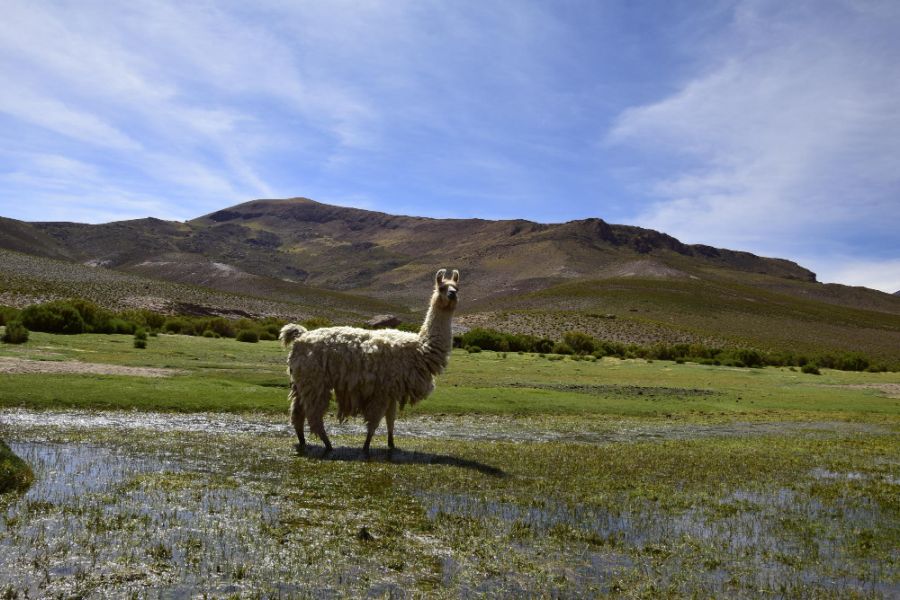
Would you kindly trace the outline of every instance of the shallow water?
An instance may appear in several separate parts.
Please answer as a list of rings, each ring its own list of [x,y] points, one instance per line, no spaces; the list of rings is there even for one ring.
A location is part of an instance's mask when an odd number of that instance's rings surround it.
[[[707,437],[811,433],[890,433],[892,429],[877,424],[833,421],[741,422],[703,424],[626,421],[596,425],[589,423],[580,428],[549,428],[544,421],[522,418],[482,415],[475,418],[468,416],[438,416],[427,415],[398,418],[395,432],[400,443],[404,437],[419,439],[445,438],[455,440],[537,442],[561,441],[592,444],[599,444]],[[25,409],[1,409],[0,424],[21,428],[42,427],[74,429],[109,428],[119,430],[147,430],[161,432],[189,432],[219,434],[263,434],[294,433],[286,417],[257,414],[248,416],[225,413],[153,413],[133,411],[37,411]],[[361,420],[354,419],[341,423],[332,418],[326,420],[326,428],[330,435],[366,435],[365,426]],[[378,433],[385,434],[385,426],[383,422]]]
[[[8,410],[0,412],[3,437],[35,469],[36,483],[22,496],[0,500],[0,598],[8,588],[33,597],[78,596],[120,598],[136,591],[141,597],[190,598],[202,591],[220,596],[264,590],[267,597],[414,596],[416,573],[387,570],[378,555],[346,557],[347,546],[335,545],[329,536],[350,535],[322,525],[333,514],[349,518],[317,497],[289,505],[277,492],[287,484],[303,488],[290,470],[299,465],[326,473],[347,466],[361,465],[354,447],[337,448],[327,461],[302,459],[288,452],[272,454],[272,440],[293,441],[289,425],[270,416],[113,412]],[[548,595],[566,597],[611,592],[649,575],[662,590],[671,584],[681,594],[753,596],[745,590],[784,590],[782,597],[815,590],[889,597],[900,592],[895,564],[869,563],[846,552],[859,532],[890,521],[871,499],[839,498],[826,505],[804,486],[733,490],[720,498],[705,499],[703,505],[674,511],[624,495],[615,504],[572,504],[541,497],[527,503],[494,500],[478,487],[481,475],[504,476],[444,455],[401,450],[386,458],[376,451],[375,462],[445,465],[472,470],[473,488],[447,493],[420,489],[413,496],[438,531],[453,526],[447,516],[474,521],[485,540],[509,557],[490,572],[481,572],[467,550],[437,552],[441,593],[459,597]],[[398,433],[409,437],[527,442],[578,438],[582,443],[597,444],[720,436],[800,434],[818,435],[897,434],[879,425],[835,422],[696,424],[623,422],[602,424],[603,430],[572,432],[550,429],[540,421],[494,417],[476,418],[425,416],[398,422]],[[871,475],[820,468],[798,474],[798,482],[865,482]],[[335,433],[363,433],[358,422],[332,428]],[[809,522],[818,528],[812,536],[803,527]]]

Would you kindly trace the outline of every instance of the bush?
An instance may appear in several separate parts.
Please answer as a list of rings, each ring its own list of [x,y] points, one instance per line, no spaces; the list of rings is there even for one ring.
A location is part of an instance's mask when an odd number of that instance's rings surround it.
[[[203,332],[203,337],[208,338],[220,338],[221,336],[215,332],[211,330],[208,329]]]
[[[468,353],[478,353],[482,352],[482,350],[479,346],[475,345],[469,345],[471,346],[466,346],[465,349]]]
[[[801,368],[801,372],[808,374],[821,375],[818,367],[812,364],[808,364],[804,364]]]
[[[18,321],[20,318],[21,311],[15,308],[11,307],[7,307],[3,306],[5,307],[0,307],[0,325],[5,325],[12,321]]]
[[[574,353],[572,348],[566,344],[562,342],[558,342],[553,346],[552,353],[559,355],[570,355]]]
[[[18,344],[27,342],[29,337],[29,331],[21,322],[17,320],[6,322],[5,331],[2,337],[3,343]]]
[[[257,343],[259,340],[259,336],[257,332],[252,330],[244,329],[239,331],[236,338],[238,342]]]
[[[54,301],[48,303],[28,306],[21,312],[21,321],[29,330],[51,333],[72,334],[83,333],[86,329],[85,321],[79,311],[66,301]]]
[[[145,339],[141,339],[135,338],[133,343],[135,348],[141,349],[145,349],[147,345],[147,341]]]
[[[323,317],[312,317],[300,323],[303,326],[308,330],[312,330],[320,328],[332,326],[332,322],[330,319]]]
[[[574,353],[583,355],[592,353],[596,348],[594,338],[584,333],[575,331],[571,331],[564,334],[563,339],[564,344],[570,348]]]
[[[134,339],[138,340],[142,340],[146,341],[148,337],[147,331],[142,328],[138,328],[134,333]]]

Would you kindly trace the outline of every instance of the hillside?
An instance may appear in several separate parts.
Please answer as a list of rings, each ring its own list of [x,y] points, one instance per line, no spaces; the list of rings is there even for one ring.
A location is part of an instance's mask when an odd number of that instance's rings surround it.
[[[147,278],[106,268],[89,266],[0,249],[0,305],[20,307],[57,298],[76,297],[86,298],[108,308],[116,310],[143,308],[165,313],[208,315],[214,314],[233,318],[271,316],[300,320],[315,316],[322,316],[345,322],[360,321],[375,313],[396,310],[395,306],[372,299],[296,285],[283,299],[247,294],[227,293],[201,286]],[[250,279],[248,287],[252,289],[252,282],[263,278]]]
[[[209,267],[206,285],[230,287],[229,276],[220,285],[212,262],[240,271],[337,290],[350,290],[389,299],[418,303],[422,287],[437,265],[464,265],[470,299],[482,299],[536,290],[574,279],[629,275],[682,279],[705,269],[727,269],[735,274],[762,273],[792,281],[815,282],[814,274],[791,262],[705,246],[690,246],[660,232],[589,219],[558,224],[541,224],[523,220],[437,219],[400,216],[321,204],[307,199],[252,201],[184,223],[145,219],[98,225],[67,223],[34,223],[31,229],[53,242],[44,249],[37,245],[32,253],[44,255],[63,247],[76,261],[168,278],[173,264],[190,263],[194,272],[202,265]]]
[[[433,272],[442,265],[462,270],[464,301],[459,320],[462,326],[487,325],[553,337],[574,328],[625,341],[700,341],[722,345],[753,345],[765,348],[797,348],[806,351],[858,351],[900,362],[900,297],[863,288],[817,283],[814,273],[790,261],[700,245],[689,245],[663,233],[631,226],[610,224],[595,218],[548,225],[524,220],[438,219],[396,215],[328,205],[300,198],[250,201],[182,223],[150,218],[97,225],[52,222],[25,223],[8,219],[0,220],[0,247],[43,257],[78,262],[73,278],[89,278],[90,269],[148,281],[216,292],[216,304],[229,302],[222,294],[257,301],[345,315],[421,311]]]

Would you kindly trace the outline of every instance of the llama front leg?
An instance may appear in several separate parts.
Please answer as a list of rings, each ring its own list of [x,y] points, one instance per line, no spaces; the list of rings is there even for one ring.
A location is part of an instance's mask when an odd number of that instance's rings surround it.
[[[291,409],[290,416],[291,422],[294,427],[299,443],[298,450],[303,451],[305,447],[304,425],[305,417],[305,411],[297,389],[296,384],[292,383],[289,398],[291,401]]]
[[[312,394],[308,396],[304,395],[303,400],[311,433],[317,434],[324,443],[326,453],[333,449],[324,427],[324,415],[327,410],[330,397],[330,390],[326,390],[317,394]]]
[[[396,400],[392,400],[389,404],[386,413],[386,419],[388,434],[388,446],[392,451],[395,447],[393,434],[397,408],[397,404]]]
[[[384,416],[387,407],[372,402],[366,412],[367,430],[367,436],[363,448],[363,452],[365,456],[369,456],[369,450],[370,444],[375,432]]]

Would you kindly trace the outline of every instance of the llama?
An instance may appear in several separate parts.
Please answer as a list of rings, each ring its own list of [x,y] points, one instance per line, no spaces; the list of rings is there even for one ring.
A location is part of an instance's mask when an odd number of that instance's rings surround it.
[[[351,416],[362,415],[367,424],[367,436],[362,450],[367,456],[372,438],[382,419],[386,417],[389,449],[394,450],[393,430],[398,404],[402,410],[407,403],[415,404],[427,397],[434,389],[434,376],[444,372],[452,346],[451,320],[458,301],[459,272],[454,269],[450,278],[445,278],[446,268],[436,272],[434,290],[426,316],[418,334],[389,329],[370,330],[348,327],[331,327],[309,331],[296,324],[287,324],[281,330],[279,338],[284,348],[290,348],[288,372],[292,381],[289,397],[291,404],[290,417],[299,441],[298,449],[302,451],[305,447],[303,423],[306,418],[311,432],[319,436],[328,452],[333,449],[322,422],[333,390],[337,404],[339,421],[343,421]]]

